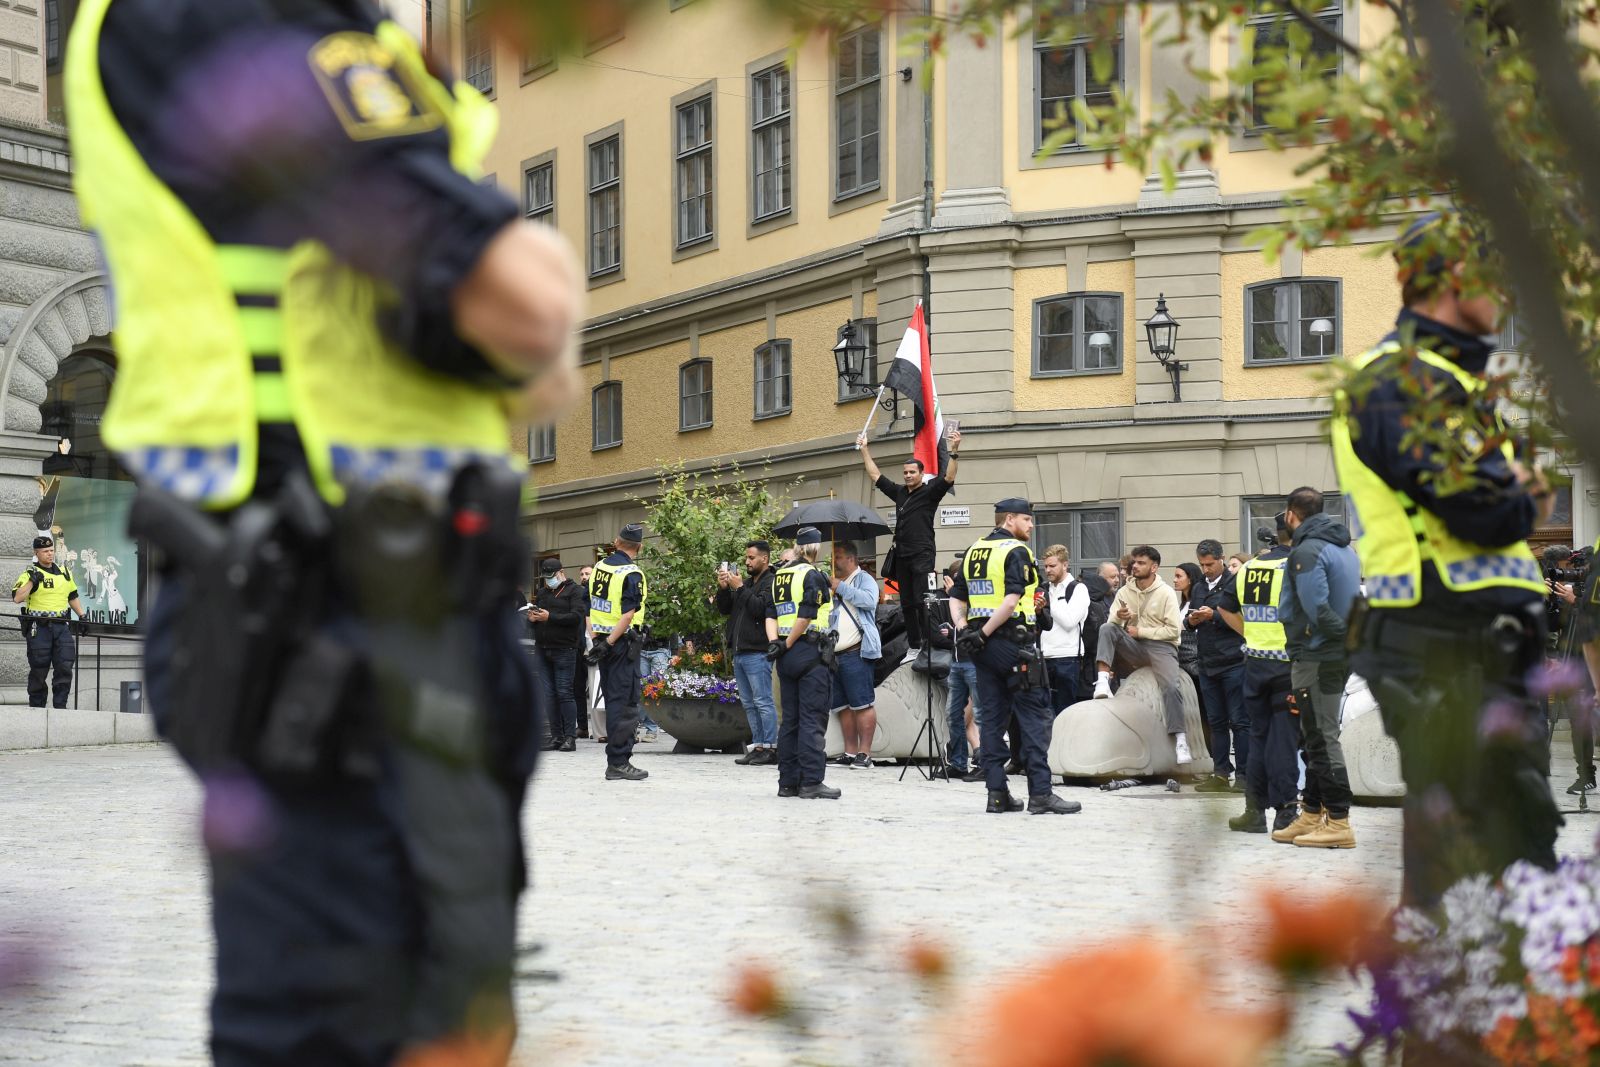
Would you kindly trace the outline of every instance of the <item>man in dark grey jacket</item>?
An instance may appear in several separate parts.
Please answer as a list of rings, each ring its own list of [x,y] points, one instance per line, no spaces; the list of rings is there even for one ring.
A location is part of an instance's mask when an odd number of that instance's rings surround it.
[[[1347,615],[1360,587],[1360,564],[1346,527],[1323,513],[1323,493],[1305,486],[1288,495],[1286,519],[1294,537],[1279,609],[1291,659],[1291,682],[1301,725],[1307,771],[1301,814],[1293,823],[1272,835],[1274,840],[1303,847],[1355,848],[1355,837],[1349,823],[1351,793],[1339,737],[1341,701],[1350,670],[1345,641]]]

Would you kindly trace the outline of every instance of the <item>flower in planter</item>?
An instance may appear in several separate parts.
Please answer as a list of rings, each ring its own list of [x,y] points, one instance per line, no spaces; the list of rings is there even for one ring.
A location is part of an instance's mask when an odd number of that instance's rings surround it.
[[[1294,980],[1306,979],[1331,970],[1348,968],[1369,960],[1380,947],[1379,934],[1386,908],[1374,900],[1359,894],[1339,893],[1323,897],[1275,890],[1263,894],[1262,902],[1269,919],[1268,937],[1260,950],[1260,958],[1280,974]]]

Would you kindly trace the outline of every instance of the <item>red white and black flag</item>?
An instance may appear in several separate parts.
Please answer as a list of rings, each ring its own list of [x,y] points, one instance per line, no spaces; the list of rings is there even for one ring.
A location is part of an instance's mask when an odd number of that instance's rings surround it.
[[[943,472],[948,452],[945,436],[945,426],[933,377],[929,336],[922,304],[919,300],[891,367],[884,380],[884,385],[909,399],[914,407],[914,457],[922,463],[928,476]]]

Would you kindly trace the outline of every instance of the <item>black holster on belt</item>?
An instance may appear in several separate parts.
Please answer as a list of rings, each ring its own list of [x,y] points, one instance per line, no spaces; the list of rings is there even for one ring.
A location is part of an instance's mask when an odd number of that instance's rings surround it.
[[[819,661],[823,667],[831,672],[837,669],[838,658],[836,650],[836,634],[830,631],[820,631],[812,628],[808,628],[803,638],[816,646],[819,654]]]
[[[209,516],[161,489],[142,488],[130,512],[129,533],[149,541],[168,558],[190,590],[187,609],[176,622],[177,637],[166,716],[168,737],[187,762],[202,770],[243,764],[267,773],[304,774],[321,768],[340,704],[357,681],[361,667],[351,648],[312,639],[325,613],[330,580],[332,520],[328,509],[303,475],[290,478],[275,501],[251,500],[224,518]]]
[[[1001,635],[1018,645],[1019,660],[1013,667],[1007,684],[1013,692],[1046,688],[1047,682],[1044,660],[1033,633],[1024,626],[1016,625],[1005,627]]]

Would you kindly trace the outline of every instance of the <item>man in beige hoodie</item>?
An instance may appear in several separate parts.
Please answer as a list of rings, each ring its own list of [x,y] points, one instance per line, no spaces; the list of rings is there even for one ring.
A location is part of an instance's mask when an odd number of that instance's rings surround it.
[[[1122,677],[1142,667],[1152,667],[1157,679],[1168,733],[1172,736],[1178,764],[1190,763],[1192,758],[1187,741],[1177,653],[1182,631],[1179,603],[1176,591],[1159,576],[1160,552],[1147,544],[1131,550],[1130,580],[1118,590],[1107,622],[1100,628],[1096,658],[1099,673],[1093,695],[1096,700],[1112,697],[1111,680],[1113,669]]]

